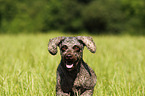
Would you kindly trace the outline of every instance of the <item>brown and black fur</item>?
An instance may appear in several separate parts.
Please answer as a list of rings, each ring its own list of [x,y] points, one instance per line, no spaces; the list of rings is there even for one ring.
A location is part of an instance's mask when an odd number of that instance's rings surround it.
[[[81,36],[77,36],[79,37],[57,37],[49,40],[48,49],[51,54],[54,55],[57,53],[57,46],[59,46],[60,50],[61,57],[61,61],[57,69],[57,77],[56,92],[56,96],[91,96],[93,95],[94,87],[97,81],[97,79],[95,73],[83,60],[83,49],[85,45],[92,53],[95,53],[96,49],[95,43],[93,41],[91,37]]]

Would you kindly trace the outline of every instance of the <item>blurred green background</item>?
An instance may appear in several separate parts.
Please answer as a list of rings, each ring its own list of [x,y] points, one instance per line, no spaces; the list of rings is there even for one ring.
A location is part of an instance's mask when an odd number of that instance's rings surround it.
[[[96,54],[91,54],[85,47],[83,58],[95,72],[97,76],[97,83],[94,90],[94,96],[144,96],[145,92],[145,69],[144,71],[145,65],[145,50],[145,0],[0,0],[0,48],[1,52],[0,57],[0,96],[55,96],[56,74],[57,67],[61,58],[59,54],[55,56],[51,56],[48,52],[47,46],[49,39],[59,36],[77,36],[79,35],[92,36],[97,48]]]
[[[145,0],[0,0],[0,33],[3,34],[7,33],[5,34],[30,33],[47,33],[53,30],[63,32],[70,32],[75,33],[86,32],[94,34],[122,34],[141,35],[145,35]]]

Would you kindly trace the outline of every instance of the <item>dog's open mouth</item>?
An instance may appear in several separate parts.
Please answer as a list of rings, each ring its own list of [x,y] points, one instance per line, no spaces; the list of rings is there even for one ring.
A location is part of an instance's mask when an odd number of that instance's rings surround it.
[[[76,62],[73,60],[66,60],[65,63],[66,68],[71,69],[74,67]]]
[[[69,65],[67,64],[66,63],[66,68],[71,69],[69,68],[73,68],[74,64]]]

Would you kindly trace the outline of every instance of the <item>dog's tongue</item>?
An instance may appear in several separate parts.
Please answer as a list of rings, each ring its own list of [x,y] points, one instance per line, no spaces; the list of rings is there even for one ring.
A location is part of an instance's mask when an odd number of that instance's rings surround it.
[[[73,66],[73,64],[69,65],[66,64],[67,69],[68,68],[72,68]]]

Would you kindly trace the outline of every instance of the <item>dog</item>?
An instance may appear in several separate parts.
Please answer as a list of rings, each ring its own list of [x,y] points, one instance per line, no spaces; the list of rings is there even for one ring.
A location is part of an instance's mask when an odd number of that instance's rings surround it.
[[[78,36],[76,37],[58,37],[50,39],[48,45],[48,50],[52,55],[56,55],[57,51],[57,46],[59,46],[60,50],[61,57],[61,61],[57,69],[57,73],[56,96],[92,96],[93,94],[95,84],[96,86],[97,78],[95,73],[83,60],[83,50],[85,45],[90,51],[90,52],[95,53],[96,51],[96,46],[91,37],[83,36]]]

